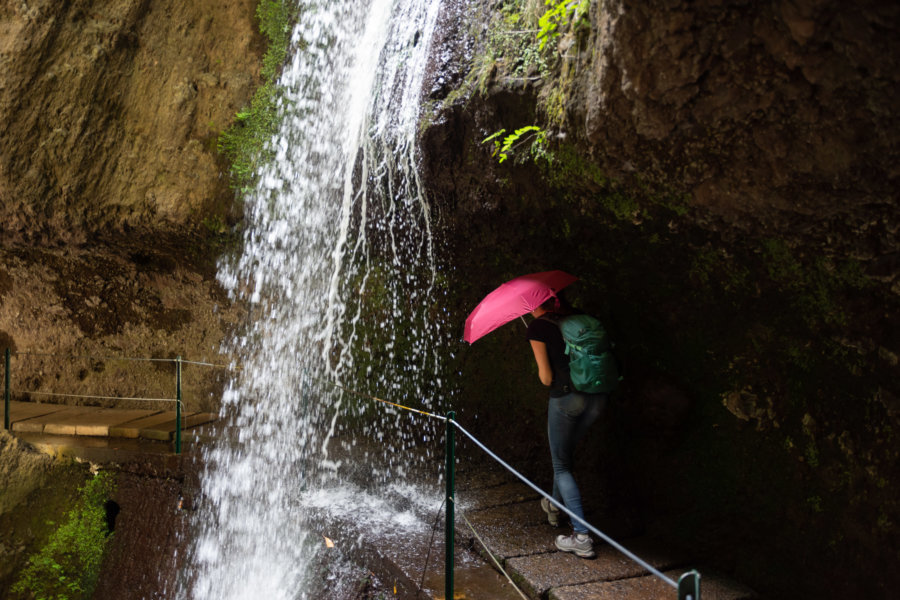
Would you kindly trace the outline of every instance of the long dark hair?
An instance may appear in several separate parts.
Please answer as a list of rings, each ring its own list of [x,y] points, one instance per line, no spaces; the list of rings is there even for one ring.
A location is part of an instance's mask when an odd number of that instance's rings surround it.
[[[557,292],[557,296],[552,296],[542,303],[541,306],[545,311],[565,315],[571,314],[573,312],[573,308],[564,296],[562,292]]]

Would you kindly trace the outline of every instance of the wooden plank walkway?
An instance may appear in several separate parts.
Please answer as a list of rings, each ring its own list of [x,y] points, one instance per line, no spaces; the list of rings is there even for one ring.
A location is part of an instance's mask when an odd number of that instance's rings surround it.
[[[176,429],[176,414],[174,410],[168,411],[149,409],[128,409],[62,405],[42,403],[12,401],[10,405],[10,428],[13,433],[28,433],[50,435],[137,438],[165,441],[173,441]],[[189,437],[195,428],[215,421],[218,416],[213,413],[187,412],[182,414],[182,437]],[[5,419],[5,404],[0,402],[0,418]]]

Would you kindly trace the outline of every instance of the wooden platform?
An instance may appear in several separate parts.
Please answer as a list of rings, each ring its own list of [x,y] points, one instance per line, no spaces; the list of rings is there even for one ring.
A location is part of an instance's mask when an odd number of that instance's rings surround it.
[[[176,414],[174,410],[137,409],[88,407],[82,406],[75,407],[53,404],[14,401],[10,403],[10,428],[13,433],[32,433],[52,435],[140,438],[164,441],[174,440],[176,426]],[[182,437],[192,437],[194,428],[213,422],[218,417],[213,413],[188,412],[181,414]],[[5,419],[5,405],[0,401],[0,418]]]

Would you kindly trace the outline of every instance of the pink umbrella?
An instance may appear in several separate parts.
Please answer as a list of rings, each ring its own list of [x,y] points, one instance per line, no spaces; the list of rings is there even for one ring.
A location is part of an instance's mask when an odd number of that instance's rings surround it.
[[[471,343],[504,324],[514,319],[532,311],[565,287],[578,280],[578,278],[562,271],[557,270],[521,276],[502,284],[484,298],[465,320],[464,340]]]

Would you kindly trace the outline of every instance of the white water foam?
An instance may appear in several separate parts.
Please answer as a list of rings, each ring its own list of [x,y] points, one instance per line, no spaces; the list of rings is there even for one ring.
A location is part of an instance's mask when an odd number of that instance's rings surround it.
[[[328,504],[329,482],[340,476],[342,464],[354,460],[355,434],[381,441],[379,459],[366,467],[376,483],[396,480],[408,470],[409,447],[435,441],[434,425],[424,427],[398,411],[335,387],[333,383],[429,411],[438,408],[431,396],[440,385],[440,345],[446,340],[435,282],[438,268],[428,205],[416,175],[415,136],[424,67],[440,0],[300,1],[298,23],[292,34],[293,55],[280,78],[282,127],[269,146],[275,158],[258,172],[259,184],[246,200],[246,225],[241,256],[220,268],[220,280],[233,299],[248,304],[250,321],[226,348],[238,368],[223,397],[222,419],[240,432],[206,448],[193,543],[180,577],[178,597],[202,599],[287,599],[321,597],[310,585],[306,567],[321,545],[304,524],[304,502]],[[373,505],[369,492],[333,497],[346,512]],[[392,524],[418,527],[411,515]]]

